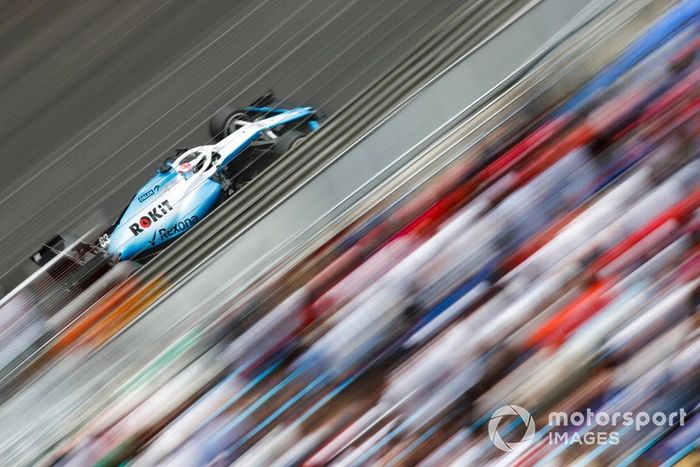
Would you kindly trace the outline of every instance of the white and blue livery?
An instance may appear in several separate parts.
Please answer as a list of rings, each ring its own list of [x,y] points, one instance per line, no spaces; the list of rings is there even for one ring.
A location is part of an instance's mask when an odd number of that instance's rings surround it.
[[[224,108],[210,120],[210,130],[215,143],[188,149],[178,149],[174,157],[166,159],[157,172],[134,196],[124,211],[108,230],[92,245],[83,245],[80,252],[62,252],[65,243],[59,235],[45,244],[31,259],[41,267],[60,254],[84,264],[86,253],[110,262],[129,260],[145,261],[170,242],[194,227],[219,204],[237,191],[304,137],[319,127],[319,117],[312,107],[279,108],[271,105],[273,98],[269,92],[251,106],[240,109]]]

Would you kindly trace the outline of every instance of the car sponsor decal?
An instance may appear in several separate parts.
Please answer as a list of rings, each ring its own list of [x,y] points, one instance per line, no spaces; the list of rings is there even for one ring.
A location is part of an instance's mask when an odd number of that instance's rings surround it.
[[[142,203],[143,202],[149,198],[154,194],[159,191],[159,185],[156,185],[151,189],[138,196],[137,200]]]
[[[158,237],[160,241],[168,240],[183,233],[191,228],[200,220],[198,216],[194,215],[189,218],[178,222],[171,226],[166,228],[162,228],[153,233],[153,237],[149,240],[149,244],[154,247],[157,242],[156,238]]]
[[[129,227],[134,237],[138,236],[142,232],[160,219],[173,209],[168,200],[164,200],[164,201],[151,210],[147,212],[147,215],[141,217],[137,223],[132,223]]]
[[[156,242],[156,238],[157,232],[154,232],[153,236],[151,240],[149,240],[149,244],[151,244],[151,246],[155,246]]]

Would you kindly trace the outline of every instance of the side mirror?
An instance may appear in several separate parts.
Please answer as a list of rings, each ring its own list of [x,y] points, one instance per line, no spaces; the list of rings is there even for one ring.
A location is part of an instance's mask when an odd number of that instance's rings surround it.
[[[164,160],[161,163],[157,169],[159,173],[167,173],[171,170],[173,169],[172,164],[175,160],[173,157],[169,157]]]

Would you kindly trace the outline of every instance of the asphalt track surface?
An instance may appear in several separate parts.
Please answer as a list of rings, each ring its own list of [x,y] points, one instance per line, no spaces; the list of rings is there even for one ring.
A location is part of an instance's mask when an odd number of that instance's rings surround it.
[[[227,101],[244,106],[269,89],[291,103],[314,105],[331,114],[393,66],[462,2],[455,0],[263,0],[257,2],[222,0],[162,0],[154,1],[102,0],[0,0],[0,237],[0,287],[9,290],[34,269],[27,257],[55,233],[78,232],[80,224],[97,213],[111,220],[172,149],[207,143],[207,122],[210,116]]]

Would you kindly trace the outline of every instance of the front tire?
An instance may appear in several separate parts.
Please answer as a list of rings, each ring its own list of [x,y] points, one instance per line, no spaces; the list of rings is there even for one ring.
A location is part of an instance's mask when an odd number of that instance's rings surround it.
[[[276,157],[280,157],[292,149],[298,146],[302,142],[304,137],[306,136],[302,131],[292,130],[285,133],[278,137],[272,150],[275,154]]]

